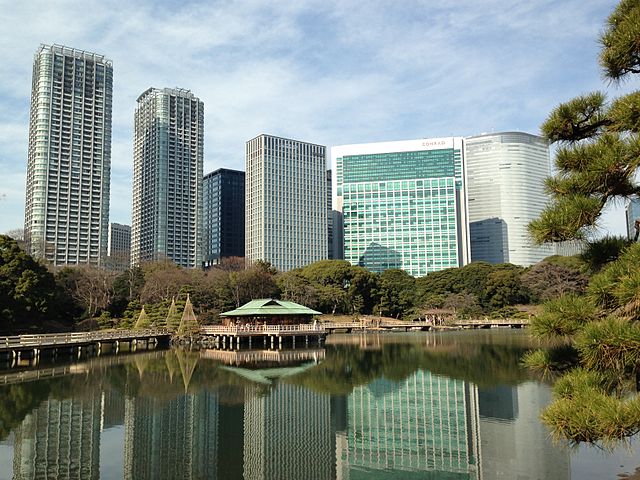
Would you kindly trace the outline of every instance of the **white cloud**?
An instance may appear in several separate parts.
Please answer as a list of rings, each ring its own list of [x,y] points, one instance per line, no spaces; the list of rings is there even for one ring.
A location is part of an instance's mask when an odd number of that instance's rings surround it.
[[[26,168],[26,146],[32,58],[38,43],[60,43],[104,54],[114,62],[114,82],[111,219],[129,222],[133,118],[137,96],[151,86],[189,88],[205,102],[205,172],[223,166],[243,169],[244,141],[260,133],[271,133],[329,145],[359,142],[457,134],[464,135],[493,130],[514,129],[535,130],[553,105],[585,90],[602,87],[595,57],[597,50],[596,37],[615,0],[586,0],[488,1],[459,0],[455,2],[374,0],[364,3],[353,0],[316,0],[301,2],[266,2],[258,0],[193,2],[109,1],[16,1],[0,0],[0,83],[0,170]],[[22,217],[22,204],[12,203],[10,213],[0,216],[0,231],[13,227]],[[0,178],[0,192],[7,190],[4,174]],[[23,181],[13,188],[23,189]]]

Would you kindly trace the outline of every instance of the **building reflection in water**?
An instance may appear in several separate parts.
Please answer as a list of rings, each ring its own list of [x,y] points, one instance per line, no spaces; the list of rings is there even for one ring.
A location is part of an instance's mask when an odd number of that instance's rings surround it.
[[[244,480],[286,479],[329,480],[335,478],[335,438],[336,432],[332,430],[330,396],[315,393],[298,386],[278,383],[268,396],[257,396],[248,388],[244,409]]]
[[[99,393],[80,398],[59,400],[55,399],[46,400],[24,418],[20,426],[15,430],[14,447],[13,478],[21,480],[47,478],[64,479],[99,479],[101,402]]]
[[[366,386],[356,388],[348,399],[348,429],[338,437],[338,479],[377,478],[423,478],[424,472],[430,472],[436,478],[480,478],[478,469],[477,412],[475,389],[465,382],[434,375],[425,371],[418,371],[402,382],[379,379]]]
[[[548,432],[538,420],[539,411],[550,401],[549,387],[532,382],[487,389],[419,369],[400,382],[381,377],[366,385],[356,386],[346,397],[315,392],[295,383],[297,373],[314,374],[313,366],[257,369],[202,365],[187,361],[186,357],[167,358],[156,364],[139,362],[134,372],[146,389],[143,393],[100,388],[71,399],[48,399],[28,414],[12,433],[14,479],[56,478],[61,479],[99,479],[101,430],[124,424],[124,458],[102,460],[123,463],[124,479],[229,479],[260,480],[293,479],[323,480],[396,479],[472,479],[565,480],[570,478],[569,452],[548,442]],[[220,375],[220,384],[204,386],[190,380],[201,375]]]
[[[568,450],[550,442],[548,431],[538,419],[541,409],[551,401],[551,392],[549,387],[531,382],[512,387],[504,386],[492,389],[479,390],[480,439],[481,449],[481,462],[483,478],[501,480],[568,480],[570,476],[570,458]]]
[[[127,399],[125,405],[125,428],[124,473],[125,478],[135,480],[171,478],[193,479],[216,478],[218,401],[214,394],[205,390],[193,394],[185,394],[169,401],[145,397]]]

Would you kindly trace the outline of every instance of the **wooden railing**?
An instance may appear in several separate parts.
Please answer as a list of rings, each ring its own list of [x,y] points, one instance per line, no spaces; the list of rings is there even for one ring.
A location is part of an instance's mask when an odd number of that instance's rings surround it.
[[[59,333],[53,334],[34,334],[0,337],[0,350],[7,349],[11,349],[35,347],[42,347],[62,345],[73,345],[93,343],[102,341],[117,340],[125,340],[155,337],[169,335],[169,332],[165,329],[142,329],[138,330],[120,330],[89,332]]]
[[[300,324],[298,325],[240,325],[218,326],[205,326],[201,327],[201,333],[208,335],[237,335],[248,334],[246,335],[256,334],[275,335],[289,333],[312,334],[325,333],[325,328],[320,324]]]

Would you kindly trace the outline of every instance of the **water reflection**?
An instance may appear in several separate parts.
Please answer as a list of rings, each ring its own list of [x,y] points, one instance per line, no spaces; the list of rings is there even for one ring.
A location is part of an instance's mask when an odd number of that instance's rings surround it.
[[[523,334],[482,335],[475,336],[422,334],[330,337],[326,350],[230,352],[173,350],[144,353],[116,362],[112,358],[94,359],[57,378],[0,386],[0,458],[13,458],[9,465],[0,465],[0,478],[33,479],[37,478],[222,479],[268,480],[277,479],[549,479],[571,479],[570,451],[550,443],[546,429],[538,421],[539,410],[551,399],[549,387],[530,380],[517,363],[528,342]]]

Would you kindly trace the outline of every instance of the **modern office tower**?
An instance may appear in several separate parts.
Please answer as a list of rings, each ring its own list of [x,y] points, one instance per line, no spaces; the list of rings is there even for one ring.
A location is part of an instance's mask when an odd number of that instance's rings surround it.
[[[135,115],[132,231],[131,259],[133,266],[146,261],[171,260],[180,266],[192,268],[202,266],[202,188],[204,133],[204,103],[188,90],[150,88],[138,97]]]
[[[220,258],[231,257],[245,257],[245,172],[227,169],[218,169],[204,176],[203,181],[203,217],[204,261],[206,266],[220,263]]]
[[[304,266],[327,257],[326,147],[319,145],[262,134],[246,142],[246,204],[245,254],[248,261],[267,260],[278,270],[285,271]]]
[[[20,426],[16,429],[14,446],[13,479],[23,479],[55,478],[60,480],[71,479],[100,479],[100,442],[101,396],[98,392],[82,399],[77,398],[60,400],[50,399],[43,401],[37,408],[27,415]]]
[[[58,45],[41,45],[34,56],[30,117],[25,216],[25,238],[27,251],[56,265],[102,264],[106,255],[109,217],[113,69],[111,61],[101,55]]]
[[[328,259],[333,259],[333,223],[332,200],[332,173],[329,168],[327,171],[327,211],[328,219],[327,217],[328,227]]]
[[[634,197],[626,204],[625,211],[627,231],[628,235],[628,239],[634,240],[636,236],[635,222],[640,219],[640,198]],[[637,238],[640,239],[640,236]]]
[[[419,370],[400,383],[381,378],[366,386],[356,387],[347,400],[347,413],[348,425],[346,431],[338,435],[337,479],[363,478],[359,472],[366,471],[372,479],[391,471],[397,471],[396,478],[451,478],[478,479],[483,478],[479,468],[480,457],[478,435],[477,395],[476,388],[467,382],[434,375],[427,371]]]
[[[283,383],[278,383],[267,396],[255,390],[247,389],[245,396],[244,413],[244,480],[286,479],[329,480],[335,478],[335,462],[327,460],[335,457],[335,432],[331,423],[331,396],[319,394],[300,386]]]
[[[334,226],[334,242],[342,246],[345,260],[378,273],[391,268],[399,268],[414,276],[423,276],[430,272],[465,265],[469,259],[465,181],[465,167],[462,137],[441,138],[338,146],[331,148],[332,168],[334,172],[334,190],[333,207],[342,217],[342,233]]]
[[[131,241],[131,226],[111,222],[109,225],[109,230],[106,267],[115,271],[124,271],[129,267],[130,263]]]
[[[555,253],[555,247],[551,245],[536,246],[532,242],[527,229],[528,224],[539,216],[549,199],[544,190],[544,179],[550,175],[549,145],[542,137],[518,132],[504,132],[480,135],[465,139],[465,156],[467,164],[467,183],[471,248],[471,260],[492,263],[511,263],[524,266],[532,265]]]
[[[124,478],[133,480],[176,479],[193,479],[216,478],[216,467],[218,443],[217,427],[218,415],[218,401],[215,393],[202,389],[195,393],[182,395],[173,399],[146,397],[141,396],[125,399]]]

